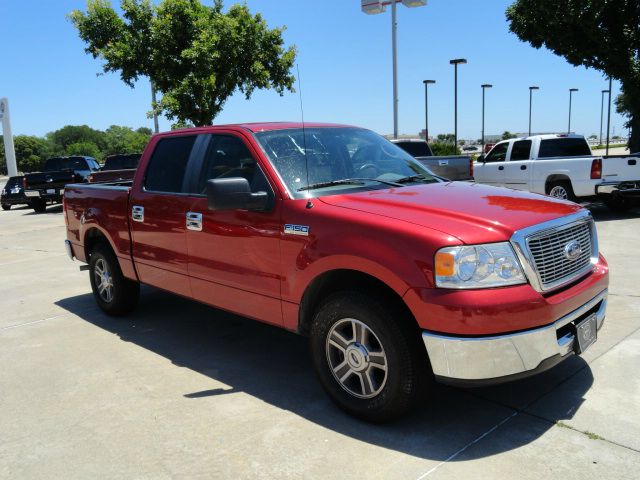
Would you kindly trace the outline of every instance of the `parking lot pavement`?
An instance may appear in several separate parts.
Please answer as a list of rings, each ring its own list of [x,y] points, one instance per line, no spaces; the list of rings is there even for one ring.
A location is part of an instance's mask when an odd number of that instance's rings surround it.
[[[107,318],[93,303],[87,275],[63,253],[64,226],[60,207],[50,207],[47,214],[37,215],[25,208],[0,213],[0,450],[0,478],[277,478],[410,478],[636,478],[640,463],[640,313],[638,237],[640,210],[621,217],[595,205],[601,249],[612,266],[608,316],[597,342],[581,357],[572,358],[540,376],[499,387],[466,390],[438,386],[430,403],[412,416],[390,425],[376,426],[356,421],[337,410],[325,396],[313,374],[305,338],[144,287],[140,307],[126,319]]]

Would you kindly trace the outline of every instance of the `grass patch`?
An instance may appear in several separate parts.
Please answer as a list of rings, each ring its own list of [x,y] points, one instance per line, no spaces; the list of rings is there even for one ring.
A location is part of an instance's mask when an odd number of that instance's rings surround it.
[[[576,431],[585,434],[589,439],[594,440],[605,440],[604,438],[592,432],[588,431],[581,431],[574,428],[566,424],[561,421],[557,421],[556,426]]]

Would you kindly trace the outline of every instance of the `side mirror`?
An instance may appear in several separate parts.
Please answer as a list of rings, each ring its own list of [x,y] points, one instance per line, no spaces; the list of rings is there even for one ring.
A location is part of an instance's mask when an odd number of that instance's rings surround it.
[[[480,162],[485,163],[486,161],[485,155],[483,154],[482,154],[478,157],[477,161]]]
[[[239,209],[259,211],[266,209],[268,201],[268,196],[267,192],[260,192],[252,193],[250,187],[249,183],[245,178],[239,177],[231,177],[233,178],[213,179],[207,180],[207,192],[208,206],[209,210],[230,210]]]

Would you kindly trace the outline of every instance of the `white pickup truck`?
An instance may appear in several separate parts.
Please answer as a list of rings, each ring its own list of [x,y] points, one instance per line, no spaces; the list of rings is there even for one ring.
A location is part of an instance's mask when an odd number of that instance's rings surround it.
[[[635,205],[640,198],[640,157],[633,155],[601,157],[593,155],[586,139],[579,135],[557,135],[551,134],[512,139],[497,143],[487,155],[478,159],[474,165],[474,178],[475,182],[544,194],[559,198],[577,201],[598,197],[613,209],[626,209]]]

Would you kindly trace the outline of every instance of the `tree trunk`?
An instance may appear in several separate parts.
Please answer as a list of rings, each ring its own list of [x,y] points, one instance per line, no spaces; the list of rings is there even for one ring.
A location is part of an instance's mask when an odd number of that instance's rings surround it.
[[[629,147],[630,153],[636,153],[640,152],[640,115],[633,115],[630,120],[631,134],[628,145]]]

